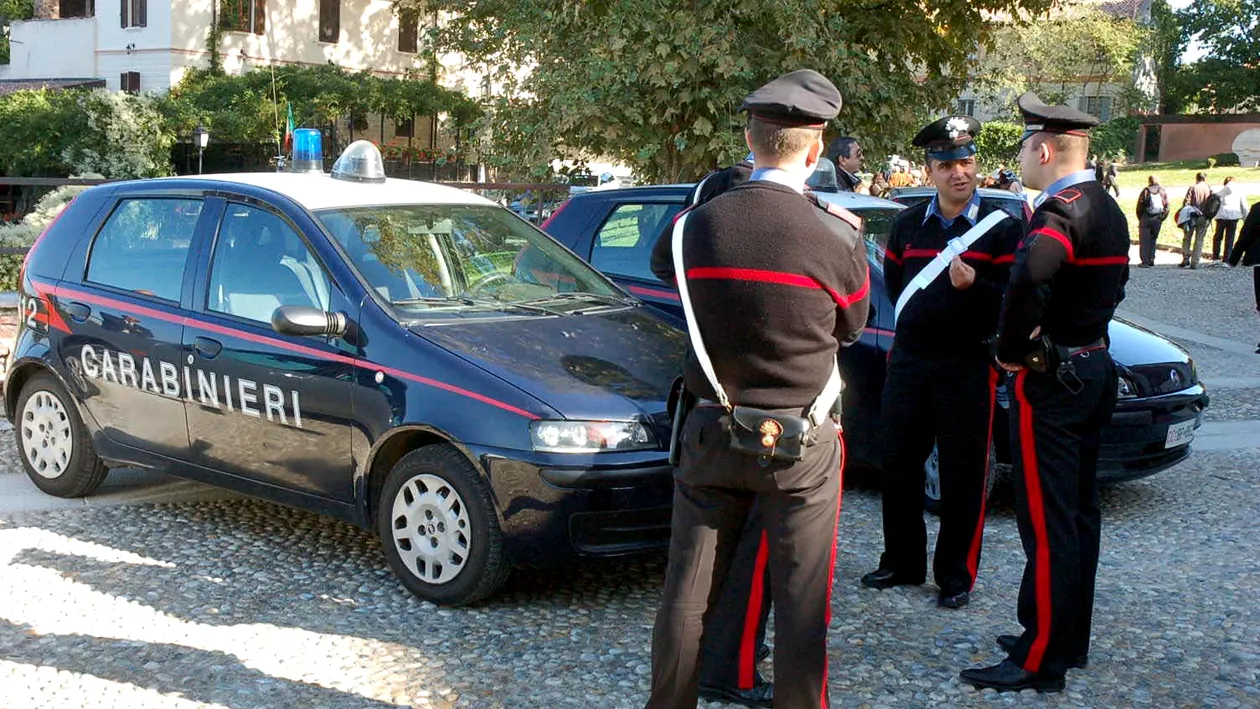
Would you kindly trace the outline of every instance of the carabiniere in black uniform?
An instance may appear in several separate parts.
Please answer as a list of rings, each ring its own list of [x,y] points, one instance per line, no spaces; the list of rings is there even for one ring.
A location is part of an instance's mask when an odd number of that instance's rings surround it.
[[[953,286],[947,267],[918,292],[911,290],[897,321],[882,403],[884,442],[882,511],[885,548],[877,570],[864,576],[861,584],[874,588],[923,584],[927,562],[927,538],[924,517],[924,465],[936,444],[939,452],[940,526],[933,565],[940,606],[956,608],[966,605],[977,574],[983,532],[996,373],[986,343],[996,329],[999,307],[1016,246],[1022,236],[1022,223],[991,204],[983,204],[973,186],[970,201],[958,216],[948,220],[940,210],[939,197],[901,212],[893,223],[883,263],[889,300],[896,303],[943,250],[949,258],[948,243],[978,226],[988,229],[961,254],[962,262],[975,270],[975,281],[964,287]],[[967,171],[966,164],[976,151],[973,139],[981,124],[970,117],[951,116],[923,127],[913,144],[925,148],[927,159],[949,164],[940,168]],[[1003,219],[995,223],[984,221],[993,212]]]
[[[1077,168],[1046,187],[1030,223],[1029,234],[1017,251],[1001,316],[996,356],[1000,363],[1023,366],[1014,377],[1010,417],[1018,527],[1027,559],[1018,599],[1018,615],[1024,633],[997,638],[1009,657],[997,666],[963,671],[961,678],[975,686],[1009,690],[1061,691],[1066,668],[1087,665],[1101,524],[1096,475],[1100,429],[1109,421],[1117,399],[1117,373],[1107,350],[1107,326],[1123,296],[1129,270],[1128,222],[1120,208],[1085,167],[1083,155],[1061,169]],[[1058,133],[1084,137],[1098,119],[1067,107],[1046,105],[1029,92],[1018,100],[1026,125],[1024,141],[1038,133]]]
[[[801,197],[804,179],[779,169],[755,170],[748,181],[683,214],[678,222],[685,273],[678,273],[681,294],[691,304],[699,337],[733,409],[723,408],[697,357],[694,339],[684,367],[685,389],[697,401],[681,422],[667,578],[653,636],[651,709],[683,709],[697,706],[700,638],[755,506],[765,519],[767,567],[774,593],[776,626],[774,706],[800,709],[828,707],[826,642],[834,564],[843,447],[836,428],[825,414],[816,425],[811,410],[835,370],[839,346],[856,340],[865,324],[870,293],[865,248],[856,227],[825,213]],[[782,76],[750,95],[743,104],[753,119],[776,125],[819,129],[839,112],[840,95],[833,85],[818,73],[806,70]]]

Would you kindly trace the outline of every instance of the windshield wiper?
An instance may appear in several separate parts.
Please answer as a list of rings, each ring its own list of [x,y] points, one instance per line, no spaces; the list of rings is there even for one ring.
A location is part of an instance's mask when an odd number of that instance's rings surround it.
[[[557,292],[557,293],[528,301],[529,302],[536,302],[554,300],[592,299],[605,303],[619,305],[632,305],[637,303],[633,299],[623,296],[611,294],[604,294],[588,292]]]
[[[391,301],[392,305],[436,305],[450,304],[477,305],[481,303],[465,296],[431,296],[429,297],[417,297]]]

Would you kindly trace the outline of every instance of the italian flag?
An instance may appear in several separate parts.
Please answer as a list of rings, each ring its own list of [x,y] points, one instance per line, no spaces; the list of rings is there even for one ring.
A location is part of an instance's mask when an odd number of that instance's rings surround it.
[[[287,103],[287,119],[284,138],[284,148],[286,152],[291,149],[295,125],[291,103]]]

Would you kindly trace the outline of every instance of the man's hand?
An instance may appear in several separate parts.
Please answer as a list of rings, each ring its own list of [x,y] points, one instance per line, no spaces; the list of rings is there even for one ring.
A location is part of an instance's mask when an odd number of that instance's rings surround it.
[[[956,255],[951,261],[949,271],[950,280],[952,285],[955,289],[962,290],[971,286],[975,281],[976,274],[975,269],[963,262],[960,256]]]

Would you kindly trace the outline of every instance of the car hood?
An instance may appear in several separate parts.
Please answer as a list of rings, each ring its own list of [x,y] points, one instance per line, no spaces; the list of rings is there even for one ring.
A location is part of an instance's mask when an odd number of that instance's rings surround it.
[[[1153,364],[1188,363],[1190,358],[1187,352],[1161,335],[1119,318],[1113,318],[1109,325],[1109,351],[1114,361],[1123,366],[1130,367]]]
[[[681,372],[686,343],[686,333],[664,322],[644,307],[630,307],[555,317],[522,317],[410,327],[412,332],[532,395],[570,419],[629,420],[642,416],[654,419],[664,412],[669,385]]]

